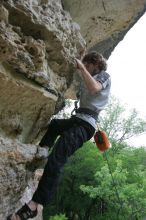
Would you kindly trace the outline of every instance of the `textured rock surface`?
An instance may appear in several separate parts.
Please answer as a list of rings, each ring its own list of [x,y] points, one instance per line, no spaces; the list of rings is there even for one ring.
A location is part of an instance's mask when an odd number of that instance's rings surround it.
[[[1,64],[0,67],[0,80],[1,84],[0,89],[0,125],[1,123],[0,129],[1,133],[6,137],[18,139],[24,143],[29,142],[38,135],[40,128],[45,124],[48,119],[53,113],[55,108],[55,104],[57,97],[51,93],[49,93],[41,87],[32,83],[28,80],[24,79],[18,75],[13,74]]]
[[[0,30],[0,75],[2,83],[0,98],[1,105],[0,110],[0,120],[2,124],[1,128],[4,135],[13,136],[25,142],[30,141],[30,136],[35,137],[38,131],[37,127],[42,126],[45,120],[47,120],[54,113],[55,109],[61,108],[63,94],[71,82],[73,70],[72,58],[77,54],[77,50],[84,46],[84,41],[73,23],[71,18],[67,12],[64,12],[59,1],[16,1],[2,1],[4,5],[1,5]]]
[[[99,0],[95,1],[83,0],[78,1],[76,0],[29,0],[0,0],[0,196],[0,219],[5,219],[6,215],[19,208],[23,203],[28,201],[36,187],[41,171],[35,171],[39,167],[43,167],[43,158],[47,156],[47,151],[40,151],[37,154],[37,147],[33,144],[38,142],[50,117],[62,107],[63,103],[64,97],[73,97],[72,93],[76,80],[73,84],[74,66],[73,59],[85,45],[86,39],[88,49],[93,48],[97,48],[108,57],[110,53],[118,42],[143,13],[145,8],[146,0],[125,0],[121,1],[111,0]],[[42,219],[41,214],[35,219],[39,220]],[[82,37],[80,33],[80,26],[81,26]]]
[[[87,43],[87,48],[93,48],[97,49],[107,57],[109,57],[110,54],[119,41],[123,38],[126,33],[135,23],[146,10],[146,0],[124,0],[120,1],[114,0],[92,0],[94,1],[86,0],[63,0],[64,9],[69,11],[72,17],[81,27],[81,32]]]
[[[37,172],[34,172],[38,166],[42,166],[43,161],[44,163],[44,158],[47,158],[48,154],[47,149],[40,149],[38,150],[36,146],[28,144],[28,145],[6,138],[0,137],[0,190],[1,194],[0,199],[0,219],[4,219],[4,218],[8,213],[10,214],[12,210],[21,206],[21,202],[29,201],[31,195],[36,187],[39,176]],[[25,192],[25,195],[21,196],[23,191]],[[29,189],[29,196],[28,198],[27,193]],[[23,197],[21,201],[21,197]]]

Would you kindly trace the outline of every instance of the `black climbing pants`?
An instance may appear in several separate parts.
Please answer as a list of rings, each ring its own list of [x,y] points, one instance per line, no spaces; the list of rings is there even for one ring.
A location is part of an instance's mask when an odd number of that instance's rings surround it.
[[[70,156],[78,149],[83,145],[83,143],[90,139],[94,134],[95,130],[89,123],[82,120],[74,116],[69,119],[53,119],[50,123],[48,127],[48,129],[46,133],[42,139],[39,145],[41,146],[45,146],[47,145],[49,147],[53,146],[53,149],[50,155],[49,155],[47,163],[45,167],[44,172],[39,182],[37,189],[34,194],[32,200],[36,202],[45,206],[51,201],[53,196],[56,191],[60,174],[61,171],[64,165],[67,161],[67,158]],[[61,136],[57,139],[56,143],[55,141],[58,136]]]

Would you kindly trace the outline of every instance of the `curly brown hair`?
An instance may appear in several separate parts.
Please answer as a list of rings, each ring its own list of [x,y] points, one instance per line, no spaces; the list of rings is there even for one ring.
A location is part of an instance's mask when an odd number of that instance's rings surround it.
[[[82,62],[85,63],[83,62],[91,63],[95,65],[98,64],[98,67],[100,71],[108,69],[107,68],[107,64],[106,60],[103,56],[102,54],[96,52],[96,51],[92,51],[90,52],[84,56]]]

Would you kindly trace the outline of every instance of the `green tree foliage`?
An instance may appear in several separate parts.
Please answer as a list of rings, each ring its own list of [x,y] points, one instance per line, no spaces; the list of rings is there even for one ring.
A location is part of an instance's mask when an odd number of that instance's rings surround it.
[[[101,170],[96,172],[95,177],[95,181],[97,186],[95,187],[91,185],[81,185],[81,190],[85,193],[91,198],[96,199],[101,202],[100,209],[101,219],[106,219],[109,215],[111,219],[138,219],[143,216],[144,212],[146,215],[146,198],[145,194],[146,190],[146,182],[145,178],[146,176],[146,172],[139,166],[133,169],[134,173],[132,181],[131,178],[131,170],[123,167],[122,160],[116,159],[116,165],[112,172],[112,177],[109,171],[107,164],[102,167]],[[112,178],[113,175],[113,180]]]

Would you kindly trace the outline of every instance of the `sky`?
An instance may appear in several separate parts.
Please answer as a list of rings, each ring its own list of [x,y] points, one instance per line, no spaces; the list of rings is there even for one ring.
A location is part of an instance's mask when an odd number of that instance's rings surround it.
[[[112,80],[112,86],[111,93],[120,99],[122,103],[124,103],[130,107],[128,108],[136,108],[142,118],[143,117],[146,121],[146,12],[138,21],[128,32],[125,36],[123,40],[118,44],[112,53],[108,61],[108,72],[110,73]],[[145,135],[137,136],[136,138],[130,139],[129,144],[137,146],[143,145],[146,146],[146,132]]]

